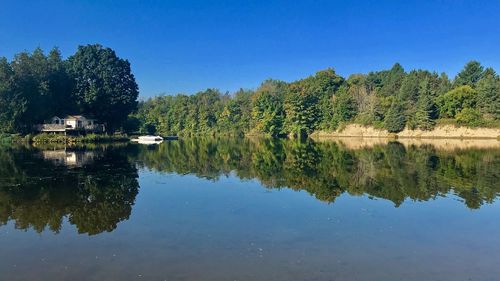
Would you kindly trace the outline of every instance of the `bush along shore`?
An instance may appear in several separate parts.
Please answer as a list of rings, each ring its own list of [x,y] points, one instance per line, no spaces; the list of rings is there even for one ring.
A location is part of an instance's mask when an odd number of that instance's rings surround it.
[[[4,134],[0,133],[0,144],[5,144],[18,143],[29,142],[30,140],[30,136],[23,136],[16,134]]]

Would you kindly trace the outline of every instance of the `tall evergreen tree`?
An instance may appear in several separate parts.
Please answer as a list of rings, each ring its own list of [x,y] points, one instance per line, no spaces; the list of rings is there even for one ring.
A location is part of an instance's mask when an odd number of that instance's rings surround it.
[[[448,77],[446,73],[443,72],[439,77],[439,82],[437,87],[437,91],[436,93],[438,96],[444,94],[450,90],[451,90],[452,86],[452,84]]]
[[[381,86],[378,92],[379,95],[383,97],[393,96],[397,95],[397,94],[406,75],[406,74],[402,66],[396,62],[390,70],[384,71],[382,75]]]
[[[19,117],[25,112],[24,102],[21,98],[18,93],[15,92],[13,87],[14,79],[14,73],[9,63],[5,57],[1,57],[0,60],[0,133],[14,133],[18,130],[19,122]]]
[[[479,80],[477,84],[478,98],[477,97],[478,103],[477,103],[479,111],[488,119],[500,119],[500,77],[495,73],[493,69],[489,68],[485,72],[484,76]]]
[[[396,101],[394,101],[391,106],[384,120],[384,125],[387,130],[392,133],[396,133],[402,131],[404,128],[406,123],[406,119],[404,113],[404,108],[401,103],[402,102]]]
[[[15,96],[23,106],[23,111],[18,111],[19,115],[18,130],[21,132],[28,132],[32,130],[32,126],[42,122],[53,114],[53,108],[57,106],[62,101],[58,100],[52,85],[56,83],[58,78],[54,76],[54,71],[51,67],[48,59],[40,48],[36,48],[32,53],[24,52],[15,55],[11,65],[13,71],[14,87]]]
[[[49,53],[47,57],[48,68],[49,70],[49,89],[51,93],[52,104],[49,107],[50,111],[50,115],[60,115],[71,114],[77,111],[76,103],[71,94],[74,89],[74,81],[70,76],[67,68],[68,64],[64,61],[58,48],[53,48]]]
[[[466,64],[461,72],[458,73],[454,80],[454,87],[462,86],[464,85],[468,85],[472,87],[475,87],[476,83],[480,80],[483,75],[483,67],[479,62],[475,61],[471,61]]]
[[[416,126],[421,129],[425,130],[429,130],[433,128],[435,124],[434,119],[436,115],[436,110],[435,105],[433,101],[429,83],[427,79],[422,81],[421,82],[419,88],[419,99],[417,103],[417,108],[415,116]]]
[[[357,114],[357,109],[355,101],[346,88],[341,88],[333,98],[333,109],[334,113],[333,118],[333,128],[337,128],[338,125],[342,122],[348,121],[352,119]]]

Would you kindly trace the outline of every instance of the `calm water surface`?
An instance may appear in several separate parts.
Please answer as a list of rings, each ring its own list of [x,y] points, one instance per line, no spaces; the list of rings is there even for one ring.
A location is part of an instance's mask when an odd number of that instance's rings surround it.
[[[489,146],[455,146],[447,144],[375,143],[360,143],[355,140],[318,142],[277,141],[240,139],[187,139],[163,143],[159,146],[123,145],[75,147],[24,147],[0,146],[0,280],[363,280],[500,280],[500,205],[497,199],[500,194],[500,149],[497,142]]]

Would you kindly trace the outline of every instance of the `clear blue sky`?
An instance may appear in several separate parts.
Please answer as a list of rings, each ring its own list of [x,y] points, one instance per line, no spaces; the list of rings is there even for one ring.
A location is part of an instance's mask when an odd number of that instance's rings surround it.
[[[161,93],[192,93],[209,87],[232,91],[241,88],[254,88],[267,77],[290,81],[307,76],[321,69],[333,67],[342,75],[389,68],[395,62],[400,62],[406,69],[423,68],[455,75],[468,60],[475,59],[500,71],[500,0],[482,1],[443,0],[439,1],[275,1],[271,0],[219,1],[202,0],[156,1],[101,0],[89,1],[38,1],[0,0],[0,56],[11,58],[17,52],[42,47],[45,51],[57,45],[65,57],[73,53],[78,45],[96,43],[115,49],[120,56],[129,60],[140,88],[141,96],[146,97]]]

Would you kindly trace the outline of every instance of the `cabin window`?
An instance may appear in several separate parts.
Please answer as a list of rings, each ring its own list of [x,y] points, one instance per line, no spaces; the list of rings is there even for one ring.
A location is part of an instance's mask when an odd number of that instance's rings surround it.
[[[58,125],[59,125],[59,120],[57,118],[54,123]]]

